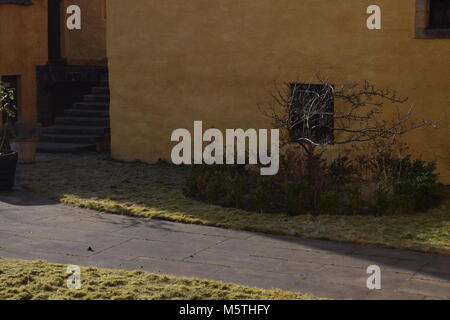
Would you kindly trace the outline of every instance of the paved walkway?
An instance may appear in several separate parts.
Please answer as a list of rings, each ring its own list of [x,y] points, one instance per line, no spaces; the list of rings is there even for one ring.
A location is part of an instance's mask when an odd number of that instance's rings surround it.
[[[156,220],[149,220],[101,213],[67,207],[45,199],[22,189],[7,193],[0,193],[0,258],[39,259],[60,263],[135,270],[219,280],[264,288],[278,288],[312,294],[323,297],[345,299],[450,299],[450,257],[399,250],[368,247],[325,241],[308,240],[284,236],[275,236],[194,225],[189,225]],[[366,288],[366,267],[374,264],[380,266],[382,273],[382,290],[371,291]]]

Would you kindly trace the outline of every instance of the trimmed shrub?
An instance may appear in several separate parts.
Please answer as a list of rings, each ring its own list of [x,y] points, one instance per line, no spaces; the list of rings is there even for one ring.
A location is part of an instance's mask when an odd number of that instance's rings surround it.
[[[347,155],[340,155],[328,163],[322,159],[321,154],[307,155],[290,150],[280,158],[280,170],[277,176],[259,176],[259,167],[248,165],[209,165],[193,166],[184,191],[190,196],[206,202],[260,212],[283,213],[294,215],[305,213],[339,215],[349,215],[368,214],[375,215],[398,214],[408,214],[429,209],[440,204],[443,196],[436,172],[436,163],[412,158],[408,155],[403,157],[395,156],[391,150],[362,157],[351,157]]]

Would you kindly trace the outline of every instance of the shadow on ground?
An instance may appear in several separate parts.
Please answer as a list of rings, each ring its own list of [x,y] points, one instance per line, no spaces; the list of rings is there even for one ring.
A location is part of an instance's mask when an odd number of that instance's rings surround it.
[[[247,263],[256,267],[267,268],[264,264],[271,260],[280,261],[280,267],[270,271],[282,274],[291,266],[294,270],[297,263],[300,271],[302,267],[314,266],[328,274],[335,274],[344,282],[353,280],[347,270],[357,270],[365,275],[365,269],[370,265],[379,265],[393,273],[414,279],[419,275],[438,281],[450,281],[450,256],[408,250],[381,248],[383,246],[400,247],[405,244],[412,249],[433,250],[433,246],[446,249],[450,238],[448,206],[443,210],[415,216],[384,217],[332,216],[323,217],[301,216],[295,217],[273,214],[260,214],[210,205],[185,197],[182,190],[187,171],[183,168],[147,165],[140,163],[122,163],[89,156],[39,163],[20,171],[20,183],[34,191],[71,206],[118,214],[117,218],[109,214],[96,214],[97,221],[119,227],[132,236],[144,238],[146,234],[174,233],[187,238],[179,243],[189,243],[189,234],[218,236],[227,239],[222,243],[216,243],[203,252],[186,257],[186,261],[196,263],[210,263],[222,266],[233,266]],[[19,190],[10,194],[0,195],[0,209],[1,202],[19,206],[49,206],[50,211],[56,202]],[[233,254],[238,256],[243,261],[234,261]],[[320,239],[328,238],[338,241],[329,241]],[[229,238],[228,233],[236,235]],[[169,246],[165,251],[173,249]]]

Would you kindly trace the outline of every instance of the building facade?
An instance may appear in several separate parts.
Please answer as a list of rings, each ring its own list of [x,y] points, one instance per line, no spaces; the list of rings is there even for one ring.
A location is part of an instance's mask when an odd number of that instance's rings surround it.
[[[16,89],[18,104],[18,117],[20,121],[28,123],[45,122],[48,126],[53,120],[52,114],[57,114],[57,107],[58,99],[50,99],[52,95],[51,90],[62,92],[58,86],[67,84],[66,89],[70,90],[70,82],[67,78],[68,73],[86,74],[85,66],[106,66],[106,0],[0,0],[0,80]],[[67,7],[74,3],[82,8],[82,30],[70,30],[66,28]],[[58,70],[54,72],[49,70]]]
[[[271,124],[259,111],[258,105],[270,102],[270,92],[274,82],[314,82],[317,72],[337,84],[368,80],[380,87],[394,89],[404,96],[415,106],[415,114],[418,119],[439,120],[438,126],[414,131],[404,137],[415,154],[429,160],[437,160],[442,181],[450,184],[450,142],[448,138],[450,125],[450,5],[448,0],[301,0],[224,0],[160,1],[134,0],[132,4],[121,0],[108,0],[107,5],[107,45],[111,94],[111,124],[113,157],[123,160],[141,160],[153,162],[160,158],[170,159],[172,131],[179,128],[192,128],[194,120],[202,120],[205,127],[228,128],[270,128]],[[367,29],[367,7],[375,4],[381,8],[381,30]]]
[[[47,64],[47,28],[46,23],[41,23],[47,21],[47,6],[46,1],[42,1],[33,3],[30,1],[0,1],[0,76],[2,81],[9,83],[17,89],[18,97],[19,115],[25,122],[32,123],[36,121],[37,117],[37,112],[36,105],[37,99],[36,66]]]
[[[380,87],[394,89],[414,106],[417,119],[440,120],[437,126],[411,132],[405,138],[416,156],[438,161],[442,182],[450,183],[450,142],[447,138],[450,127],[450,0],[301,0],[220,0],[216,1],[202,0],[183,1],[173,0],[107,0],[0,0],[0,75],[3,81],[18,89],[19,120],[29,123],[39,122],[49,127],[78,98],[85,94],[109,72],[112,153],[116,159],[154,162],[160,158],[169,159],[173,144],[170,140],[171,134],[177,128],[192,128],[194,120],[203,120],[204,127],[229,128],[271,128],[271,123],[261,112],[258,106],[270,102],[274,82],[314,83],[317,73],[337,84],[368,80]],[[66,29],[67,7],[75,3],[81,8],[82,30]],[[368,30],[366,22],[368,17],[367,8],[375,4],[381,8],[381,30]],[[101,119],[101,123],[108,124],[110,119]]]

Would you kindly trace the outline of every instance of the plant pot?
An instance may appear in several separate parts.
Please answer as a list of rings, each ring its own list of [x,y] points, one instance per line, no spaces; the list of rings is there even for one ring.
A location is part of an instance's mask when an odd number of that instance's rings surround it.
[[[39,141],[34,139],[29,139],[31,140],[16,140],[12,141],[11,146],[12,150],[16,151],[18,154],[18,162],[22,164],[28,164],[33,163],[35,162],[36,154],[37,147],[39,143]]]
[[[11,152],[6,154],[0,154],[0,191],[5,191],[10,190],[14,187],[15,177],[16,166],[18,159],[18,152]]]

